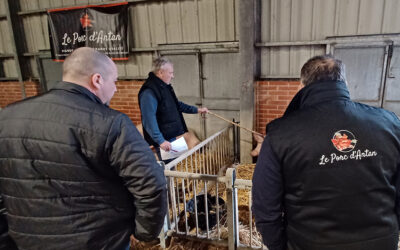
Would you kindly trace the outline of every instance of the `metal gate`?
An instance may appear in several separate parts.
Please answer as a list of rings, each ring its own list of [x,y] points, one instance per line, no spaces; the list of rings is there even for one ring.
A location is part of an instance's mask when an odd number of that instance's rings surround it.
[[[387,109],[394,112],[400,117],[400,67],[398,66],[400,62],[400,46],[397,40],[380,41],[359,43],[354,42],[347,44],[343,43],[339,43],[333,46],[334,55],[345,63],[349,89],[352,100],[370,105]]]
[[[253,225],[253,217],[251,211],[251,180],[244,180],[236,179],[236,170],[233,166],[237,152],[234,145],[238,143],[236,134],[239,130],[232,125],[211,136],[201,143],[165,166],[165,174],[168,185],[168,212],[165,226],[161,234],[161,247],[166,247],[165,239],[171,236],[208,242],[214,245],[226,246],[230,249],[259,249],[263,248],[262,244],[255,244],[254,237],[257,233]],[[238,218],[238,190],[248,190],[249,225],[240,225]],[[239,231],[247,230],[250,237],[248,244],[241,243]]]

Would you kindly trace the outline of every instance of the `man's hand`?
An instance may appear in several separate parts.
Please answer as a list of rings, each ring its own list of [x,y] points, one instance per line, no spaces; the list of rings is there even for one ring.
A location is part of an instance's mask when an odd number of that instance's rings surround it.
[[[205,114],[209,112],[209,110],[205,107],[201,108],[198,108],[198,113],[203,114]]]
[[[164,141],[161,145],[160,143],[160,148],[161,148],[166,151],[168,151],[166,152],[170,151],[172,146],[171,146],[170,142],[166,141]]]

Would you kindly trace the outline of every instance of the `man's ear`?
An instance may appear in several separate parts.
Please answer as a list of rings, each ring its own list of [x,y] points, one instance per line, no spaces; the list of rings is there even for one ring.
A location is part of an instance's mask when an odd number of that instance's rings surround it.
[[[101,74],[97,73],[96,73],[91,76],[91,83],[92,87],[96,90],[100,89],[103,82],[103,80]]]

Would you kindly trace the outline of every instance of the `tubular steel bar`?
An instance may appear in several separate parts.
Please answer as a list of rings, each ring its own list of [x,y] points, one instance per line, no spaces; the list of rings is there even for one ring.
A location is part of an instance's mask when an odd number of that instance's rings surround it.
[[[164,169],[169,170],[175,168],[177,171],[176,165],[180,164],[184,166],[189,156],[195,155],[195,159],[199,158],[199,166],[194,165],[197,168],[191,171],[193,172],[205,174],[216,174],[223,165],[218,163],[216,160],[218,155],[223,153],[219,151],[228,152],[224,160],[232,162],[231,156],[232,152],[231,144],[227,142],[229,142],[229,132],[234,130],[232,125],[231,125],[224,129],[207,138],[207,139],[181,155],[166,165]],[[224,143],[225,147],[221,149],[217,146],[219,141]],[[203,154],[196,154],[196,152],[200,152]],[[189,169],[183,170],[187,172],[190,170]],[[199,157],[196,156],[199,155]],[[193,163],[192,166],[193,169]]]
[[[256,230],[253,224],[253,215],[251,212],[251,192],[252,184],[251,180],[236,179],[236,172],[235,168],[229,168],[225,170],[228,162],[233,163],[234,151],[236,146],[232,143],[232,139],[237,139],[234,133],[238,128],[232,125],[216,133],[192,149],[186,152],[182,155],[165,166],[164,174],[169,181],[170,208],[169,213],[169,222],[172,218],[173,222],[168,224],[168,231],[163,233],[162,235],[181,237],[204,241],[205,240],[215,245],[224,244],[228,245],[229,249],[260,249],[259,243],[255,243],[255,238]],[[248,213],[249,225],[244,225],[250,230],[250,241],[242,245],[239,239],[238,189],[243,189],[249,191],[249,211],[244,211]],[[220,201],[220,186],[221,183],[226,200],[222,207]],[[227,238],[221,239],[221,231],[224,227],[228,233]],[[226,216],[225,222],[219,221]],[[210,214],[214,215],[216,211],[215,217],[210,217]]]
[[[237,197],[236,189],[234,185],[236,177],[236,170],[233,168],[229,168],[226,173],[226,178],[227,184],[226,182],[227,200],[227,214],[228,236],[228,246],[229,250],[235,250],[239,244],[238,220],[237,213],[237,205],[236,201]]]

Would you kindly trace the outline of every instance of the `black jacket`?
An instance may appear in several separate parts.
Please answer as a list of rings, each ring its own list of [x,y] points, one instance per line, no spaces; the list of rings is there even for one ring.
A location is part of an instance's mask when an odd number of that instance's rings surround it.
[[[7,212],[9,233],[20,249],[122,249],[127,246],[132,232],[137,239],[148,241],[156,238],[162,226],[166,210],[166,185],[163,170],[157,163],[150,149],[133,124],[127,116],[106,106],[94,95],[85,88],[71,83],[61,82],[57,87],[42,95],[11,105],[0,112],[0,189]]]
[[[156,118],[160,131],[166,140],[169,140],[183,134],[188,131],[188,130],[181,111],[179,111],[179,105],[178,100],[173,89],[171,85],[165,83],[154,74],[155,73],[150,72],[148,78],[141,88],[138,94],[139,97],[144,90],[148,89],[152,90],[158,102],[156,114]],[[159,146],[151,137],[147,131],[143,128],[144,137],[147,142],[151,145],[155,146]],[[140,97],[139,99],[139,106],[140,104]]]
[[[276,234],[281,233],[280,241],[287,241],[287,249],[304,250],[334,250],[338,249],[355,250],[397,250],[398,232],[397,199],[398,193],[398,169],[400,165],[400,121],[394,114],[385,110],[358,103],[352,102],[345,84],[341,82],[322,82],[312,84],[302,89],[294,98],[282,118],[273,121],[267,127],[267,136],[261,154],[268,152],[269,156],[260,156],[258,160],[253,179],[253,209],[259,229],[268,239],[267,230],[273,225]],[[276,249],[283,249],[285,245],[274,242]],[[267,193],[276,191],[263,200],[263,193]],[[270,163],[279,165],[279,170],[274,170]],[[281,195],[281,201],[277,198],[276,194]],[[275,201],[269,198],[275,195]],[[267,175],[272,171],[274,176]]]

